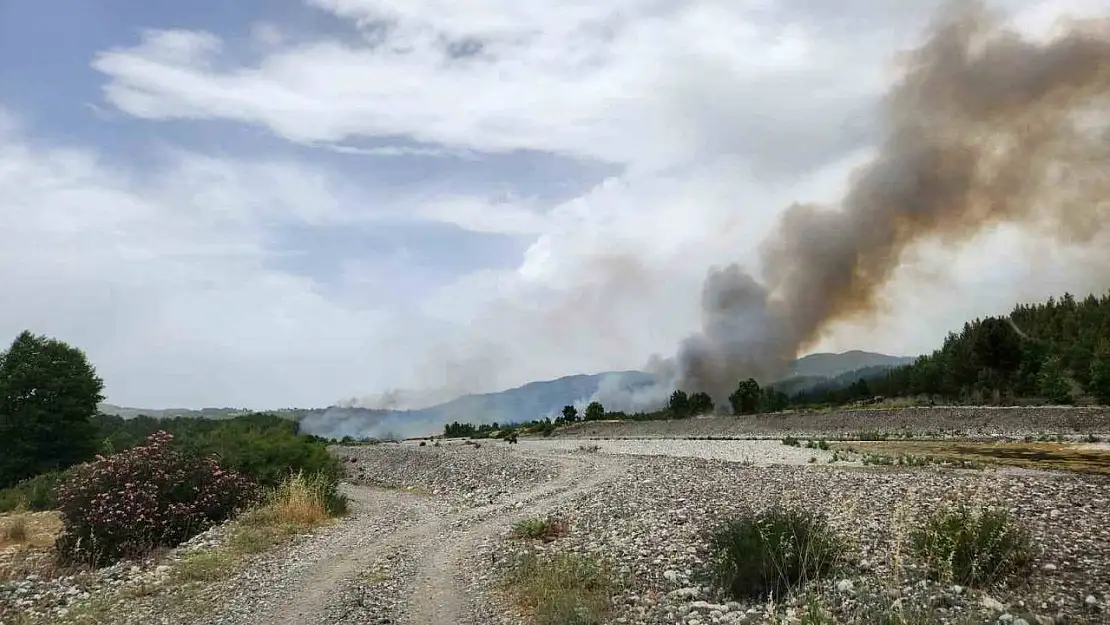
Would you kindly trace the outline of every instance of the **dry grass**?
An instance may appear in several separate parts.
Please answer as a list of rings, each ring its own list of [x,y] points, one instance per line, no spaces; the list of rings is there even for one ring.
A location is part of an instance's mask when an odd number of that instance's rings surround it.
[[[528,552],[508,572],[504,582],[506,591],[513,597],[517,606],[530,617],[530,622],[536,625],[600,625],[607,622],[613,608],[611,597],[619,590],[610,571],[604,564],[578,554],[559,554],[543,557]]]
[[[947,441],[919,441],[889,440],[887,441],[845,442],[835,443],[833,448],[880,456],[931,459],[937,462],[974,463],[1046,470],[1059,470],[1085,473],[1110,474],[1110,451],[1092,446],[1042,442],[1006,442],[990,443]]]
[[[273,493],[267,506],[273,512],[274,518],[279,524],[286,524],[306,526],[314,526],[322,523],[329,518],[326,502],[321,492],[321,487],[316,479],[297,474],[289,478]]]
[[[32,574],[48,577],[54,576],[58,569],[55,561],[53,547],[55,538],[62,528],[60,516],[53,512],[18,512],[0,516],[0,583],[25,577]]]
[[[61,531],[62,527],[60,516],[55,512],[17,512],[0,516],[0,551],[13,546],[40,548],[52,546],[57,535]]]

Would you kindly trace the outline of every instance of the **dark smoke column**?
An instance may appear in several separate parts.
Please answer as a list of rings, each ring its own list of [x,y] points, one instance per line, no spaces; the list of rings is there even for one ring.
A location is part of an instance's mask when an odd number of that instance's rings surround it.
[[[1050,42],[1036,44],[1002,28],[976,3],[949,6],[939,15],[925,44],[909,54],[904,76],[886,98],[888,132],[875,159],[855,173],[852,187],[837,208],[795,203],[784,212],[773,236],[762,244],[763,281],[759,283],[736,266],[711,271],[703,289],[703,331],[683,341],[677,357],[677,385],[688,391],[705,390],[721,402],[742,378],[754,377],[764,383],[775,378],[833,322],[873,317],[881,289],[895,274],[906,250],[926,238],[952,246],[967,242],[989,225],[1007,223],[1035,226],[1066,245],[1095,243],[1110,215],[1110,30],[1107,20],[1077,22]]]

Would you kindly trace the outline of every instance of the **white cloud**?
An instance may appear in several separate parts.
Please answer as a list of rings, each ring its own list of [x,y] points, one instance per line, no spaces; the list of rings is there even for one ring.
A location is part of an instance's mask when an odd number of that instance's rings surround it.
[[[324,39],[275,51],[254,65],[217,64],[210,55],[215,43],[207,33],[145,32],[140,45],[106,51],[97,57],[93,66],[110,78],[104,92],[109,103],[130,114],[149,119],[196,118],[224,119],[262,125],[298,143],[333,142],[357,136],[383,137],[404,136],[423,142],[479,151],[540,150],[653,167],[688,161],[708,149],[734,151],[734,140],[747,140],[750,147],[780,153],[800,150],[790,140],[805,132],[811,149],[833,150],[840,132],[829,112],[842,115],[881,87],[883,59],[874,53],[876,45],[892,36],[880,29],[858,34],[855,41],[832,40],[813,25],[767,13],[764,3],[718,2],[672,3],[650,2],[522,4],[500,0],[462,5],[432,1],[321,0],[314,4],[360,24],[371,40],[360,46]],[[474,54],[454,57],[469,44]]]
[[[760,1],[519,3],[497,0],[463,3],[428,0],[314,0],[313,4],[354,24],[366,39],[360,46],[338,37],[299,38],[295,26],[259,21],[247,43],[203,32],[144,31],[138,44],[105,50],[92,63],[105,76],[104,99],[120,113],[145,120],[220,120],[260,126],[287,140],[363,157],[371,168],[384,156],[426,157],[443,166],[490,152],[533,150],[618,163],[621,171],[573,199],[550,206],[521,190],[507,199],[444,189],[400,196],[387,189],[369,189],[320,165],[268,160],[231,160],[187,152],[171,153],[154,169],[105,163],[90,150],[44,147],[15,134],[15,122],[0,114],[0,232],[14,244],[0,247],[0,269],[14,305],[0,311],[0,334],[30,326],[85,346],[109,379],[109,394],[148,404],[315,404],[399,387],[457,392],[488,390],[574,372],[641,366],[651,353],[667,354],[699,323],[699,294],[707,267],[737,261],[756,270],[758,247],[781,209],[794,200],[837,200],[855,167],[869,156],[878,127],[871,110],[891,75],[891,53],[915,40],[934,2],[849,1],[842,4],[806,0]],[[889,287],[890,312],[877,323],[841,327],[817,348],[868,348],[897,353],[926,352],[970,316],[1006,311],[1016,299],[1100,287],[1098,259],[1042,246],[1025,235],[988,233],[959,251],[927,249]],[[273,268],[276,253],[264,229],[277,222],[311,227],[377,223],[433,220],[475,232],[530,237],[532,244],[514,271],[478,271],[416,298],[397,316],[378,309],[397,305],[398,286],[418,273],[405,249],[384,260],[347,259],[334,277],[338,292]],[[1022,14],[1025,26],[1042,23],[1034,11]]]
[[[320,403],[323,397],[347,395],[389,375],[363,346],[375,341],[385,321],[384,313],[348,310],[320,297],[311,281],[268,268],[274,251],[267,247],[260,220],[248,217],[266,205],[267,219],[299,222],[301,206],[326,207],[335,199],[312,173],[281,164],[219,162],[180,154],[151,176],[109,165],[91,151],[43,146],[21,135],[10,114],[0,141],[0,230],[0,264],[5,305],[0,308],[0,335],[13,336],[24,328],[56,336],[84,348],[107,381],[109,398],[153,405],[228,403],[264,406],[267,396],[283,403]],[[267,195],[259,185],[268,173],[280,174],[280,185]]]

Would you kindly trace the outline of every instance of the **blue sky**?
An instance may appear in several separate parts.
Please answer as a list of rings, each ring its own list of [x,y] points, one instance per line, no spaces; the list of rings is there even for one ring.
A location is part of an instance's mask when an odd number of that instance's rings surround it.
[[[56,336],[85,349],[106,381],[110,402],[155,407],[322,405],[405,387],[428,400],[574,373],[641,367],[652,354],[667,355],[700,324],[699,295],[708,267],[736,262],[757,273],[760,245],[784,207],[797,200],[835,203],[882,133],[880,99],[892,81],[891,56],[920,38],[937,2],[917,0],[894,12],[881,0],[850,0],[834,13],[815,1],[623,0],[520,4],[504,0],[452,3],[435,0],[0,0],[0,286],[10,294],[0,312],[0,337],[27,329]],[[890,308],[877,318],[835,329],[816,349],[871,349],[903,354],[926,352],[968,317],[1004,311],[1017,299],[1103,287],[1083,259],[1038,243],[1023,233],[1000,228],[964,250],[924,250],[889,286]],[[1095,0],[1006,0],[1016,25],[1036,32],[1061,14],[1106,12]],[[1030,255],[1046,262],[996,264],[999,254]],[[963,293],[948,306],[937,305],[938,294]]]

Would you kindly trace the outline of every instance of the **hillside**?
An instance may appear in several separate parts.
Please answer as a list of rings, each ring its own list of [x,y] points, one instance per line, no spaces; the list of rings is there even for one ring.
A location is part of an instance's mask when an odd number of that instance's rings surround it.
[[[901,357],[857,350],[840,353],[816,353],[805,356],[797,360],[788,375],[783,380],[798,377],[833,378],[844,374],[863,369],[878,367],[894,367],[912,363],[917,357]]]
[[[798,397],[795,401],[805,404],[840,404],[877,395],[889,397],[922,397],[956,403],[1020,404],[1037,403],[1065,404],[1078,403],[1110,403],[1110,294],[1099,297],[1090,295],[1078,302],[1070,293],[1060,298],[1050,298],[1043,303],[1017,305],[1009,315],[976,319],[965,324],[959,332],[950,333],[940,348],[910,364],[871,375],[845,389],[816,389],[807,397]]]
[[[597,398],[611,410],[629,410],[654,409],[665,400],[665,392],[652,392],[655,377],[643,371],[628,370],[566,376],[552,380],[530,382],[519,387],[497,392],[465,395],[437,405],[415,410],[387,410],[344,406],[276,411],[279,415],[300,420],[306,432],[333,438],[354,437],[401,438],[439,432],[444,424],[452,422],[499,423],[526,421],[556,414],[566,405],[582,405]],[[908,362],[913,359],[856,350],[840,354],[826,353],[813,354],[801,358],[777,387],[789,394],[825,387],[838,388],[852,383],[861,375],[866,375]],[[229,418],[247,412],[237,408],[173,409],[141,409],[102,404],[100,411],[130,419],[141,414],[161,418],[181,416],[214,419]]]

